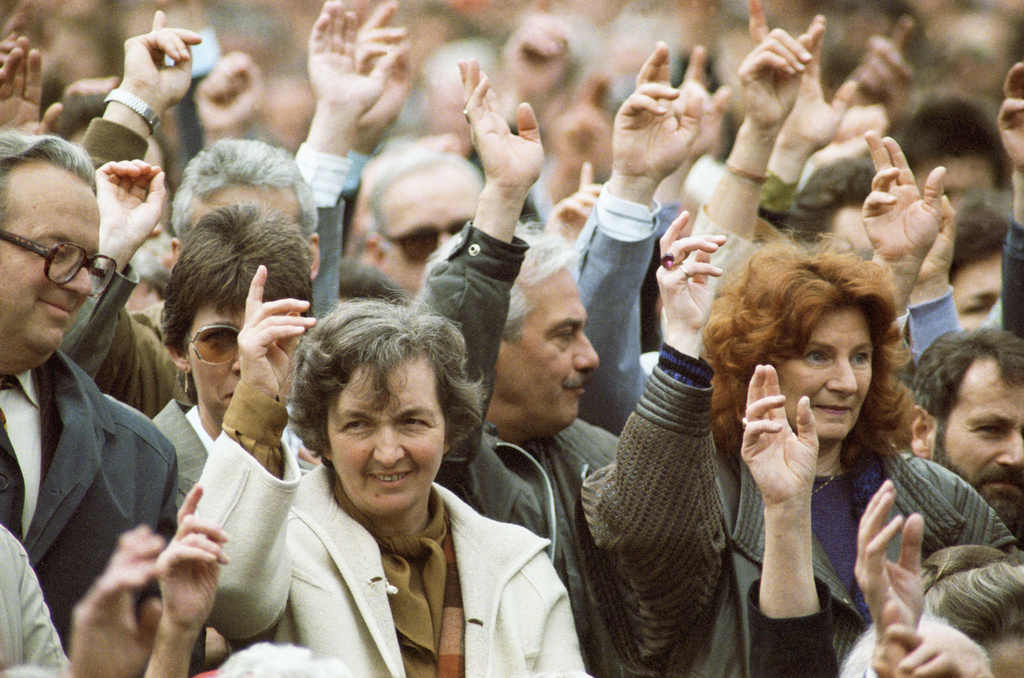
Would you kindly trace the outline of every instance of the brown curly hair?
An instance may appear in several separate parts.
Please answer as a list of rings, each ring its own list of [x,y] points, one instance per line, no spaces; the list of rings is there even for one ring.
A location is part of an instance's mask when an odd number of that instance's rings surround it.
[[[704,332],[704,355],[715,371],[712,383],[711,425],[718,450],[738,455],[742,438],[741,419],[745,411],[749,382],[758,364],[778,365],[803,353],[814,330],[824,316],[836,310],[851,308],[861,310],[867,322],[872,345],[872,378],[857,423],[842,444],[841,458],[844,468],[851,468],[863,452],[890,455],[909,444],[912,403],[908,389],[897,381],[896,373],[910,358],[899,330],[894,324],[896,312],[888,273],[880,266],[851,254],[828,250],[813,253],[789,243],[766,246],[753,255],[745,267],[723,285]]]

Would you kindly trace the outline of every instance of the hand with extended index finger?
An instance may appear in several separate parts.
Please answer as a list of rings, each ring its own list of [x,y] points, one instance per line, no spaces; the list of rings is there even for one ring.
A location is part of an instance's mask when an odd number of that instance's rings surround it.
[[[315,318],[299,315],[309,309],[309,301],[288,298],[271,301],[263,301],[264,285],[268,275],[267,267],[260,264],[251,282],[245,310],[245,320],[238,336],[238,351],[240,367],[240,380],[271,398],[281,400],[286,393],[290,370],[292,353],[299,337],[316,323]]]
[[[710,311],[712,295],[708,282],[709,277],[719,277],[723,270],[710,264],[710,257],[725,241],[724,235],[690,236],[692,226],[689,213],[684,211],[673,222],[659,241],[662,264],[656,275],[662,299],[665,343],[679,351],[695,357],[700,353],[700,335]]]
[[[813,56],[804,45],[808,39],[797,40],[781,29],[768,30],[760,0],[750,0],[750,34],[757,44],[740,65],[738,73],[742,86],[743,106],[746,118],[762,128],[778,130],[794,105],[802,74]],[[813,21],[808,31],[817,30]]]
[[[165,14],[161,11],[156,11],[150,32],[131,38],[125,42],[124,76],[120,87],[140,98],[152,107],[157,115],[162,117],[167,110],[181,100],[191,84],[191,47],[201,42],[200,34],[184,29],[168,28]],[[166,63],[167,58],[171,59],[171,64]]]
[[[212,609],[216,592],[220,567],[230,562],[223,548],[229,537],[216,522],[194,515],[202,493],[202,487],[196,484],[187,495],[178,514],[178,529],[173,539],[157,560],[158,573],[163,604],[162,624],[169,624],[174,628],[198,636]]]

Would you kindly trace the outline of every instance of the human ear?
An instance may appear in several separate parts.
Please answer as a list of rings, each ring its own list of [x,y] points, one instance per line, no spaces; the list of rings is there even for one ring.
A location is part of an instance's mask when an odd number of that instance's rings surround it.
[[[912,435],[911,450],[916,457],[932,460],[934,454],[937,425],[936,419],[919,406],[915,406],[915,416],[911,428]]]
[[[188,359],[187,348],[184,354],[176,348],[168,346],[167,349],[172,359],[179,370],[187,374],[191,372],[191,365]]]

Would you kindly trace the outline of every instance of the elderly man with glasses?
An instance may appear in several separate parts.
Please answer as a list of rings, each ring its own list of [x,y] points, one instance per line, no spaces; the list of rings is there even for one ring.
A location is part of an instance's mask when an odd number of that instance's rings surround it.
[[[178,472],[172,447],[147,418],[103,396],[89,377],[58,350],[68,326],[87,297],[101,294],[127,257],[112,234],[155,227],[165,195],[162,172],[141,162],[108,164],[96,172],[84,151],[58,137],[0,133],[0,423],[0,522],[24,543],[58,631],[66,644],[72,608],[103,569],[120,533],[143,522],[169,538],[175,531],[174,483]]]

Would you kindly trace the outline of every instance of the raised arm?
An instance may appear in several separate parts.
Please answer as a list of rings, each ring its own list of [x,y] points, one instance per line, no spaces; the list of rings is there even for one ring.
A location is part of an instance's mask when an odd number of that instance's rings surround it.
[[[198,484],[189,492],[178,514],[178,528],[174,537],[156,561],[163,608],[145,678],[188,678],[189,663],[193,646],[199,637],[212,609],[216,592],[220,567],[230,562],[223,550],[228,535],[214,522],[193,515],[203,491]]]
[[[117,271],[107,290],[98,298],[88,300],[65,335],[61,349],[84,369],[95,377],[106,359],[117,331],[118,317],[134,286],[129,267],[130,259],[151,234],[161,218],[166,198],[165,175],[159,167],[153,167],[140,160],[107,163],[96,172],[97,200],[100,212],[99,253],[112,257],[118,264]],[[130,398],[131,385],[122,381],[116,386],[121,389],[113,395],[142,410],[143,403]],[[119,347],[137,357],[135,342],[129,336]],[[158,357],[165,353],[159,341],[150,343]],[[126,355],[118,355],[115,359],[122,367],[132,359]],[[133,335],[126,313],[121,329]]]
[[[612,173],[590,221],[576,243],[580,256],[577,285],[588,316],[586,333],[602,360],[580,402],[579,418],[618,434],[640,397],[645,379],[640,363],[640,291],[650,263],[655,237],[655,214],[652,201],[660,183],[690,157],[705,109],[710,107],[711,98],[702,81],[705,53],[702,47],[694,48],[682,88],[676,89],[669,84],[669,53],[666,44],[660,42],[639,72],[634,93],[621,106],[614,123]],[[608,304],[608,299],[622,299],[623,303]]]
[[[141,112],[140,103],[151,111],[155,121],[164,121],[168,110],[181,100],[191,84],[191,47],[202,41],[198,34],[190,30],[169,28],[163,11],[156,11],[150,32],[131,38],[125,42],[124,76],[116,92],[122,93],[117,99],[108,100],[102,119],[92,122],[83,143],[97,165],[110,161],[142,159],[146,149],[145,141],[154,131],[153,126]]]
[[[818,453],[818,441],[809,400],[802,396],[796,407],[796,431],[789,425],[775,367],[759,364],[749,384],[741,455],[757,485],[764,503],[765,543],[760,580],[749,593],[750,649],[751,673],[756,678],[793,675],[832,677],[838,672],[836,655],[831,642],[833,634],[827,589],[824,584],[818,587],[813,574],[811,503]]]
[[[805,34],[796,39],[780,29],[768,30],[760,0],[750,0],[750,34],[757,45],[742,62],[739,71],[743,109],[745,116],[726,164],[726,172],[715,189],[706,207],[707,215],[724,232],[752,241],[755,236],[755,226],[762,185],[767,178],[768,163],[780,130],[795,103],[803,74],[813,57],[807,46],[816,44],[824,30],[824,18],[816,17]]]
[[[1003,309],[1003,327],[1020,337],[1024,337],[1024,298],[1017,293],[1024,285],[1024,62],[1018,62],[1009,71],[1004,82],[1004,99],[999,112],[998,123],[1004,148],[1010,159],[1013,169],[1012,179],[1013,195],[1012,219],[1004,248],[1003,276],[1001,301]]]
[[[224,417],[222,435],[216,440],[198,484],[205,489],[195,515],[222,526],[232,537],[225,550],[232,563],[222,571],[210,624],[229,639],[248,639],[274,626],[285,609],[291,577],[291,562],[286,542],[286,521],[298,486],[299,471],[296,457],[282,448],[281,434],[287,422],[286,400],[292,353],[298,339],[316,320],[299,314],[308,310],[309,302],[290,298],[263,302],[263,291],[268,269],[260,265],[251,282],[245,308],[245,319],[237,340],[240,379]]]
[[[664,263],[657,276],[664,304],[666,332],[662,357],[619,440],[616,463],[593,474],[584,483],[581,500],[596,550],[588,553],[588,577],[624,664],[628,669],[663,672],[681,638],[706,632],[703,626],[694,624],[712,605],[724,575],[725,539],[709,419],[710,393],[710,366],[696,358],[711,298],[708,279],[722,272],[710,264],[710,256],[724,240],[723,236],[687,237],[688,215],[685,211],[660,240],[660,250]]]

